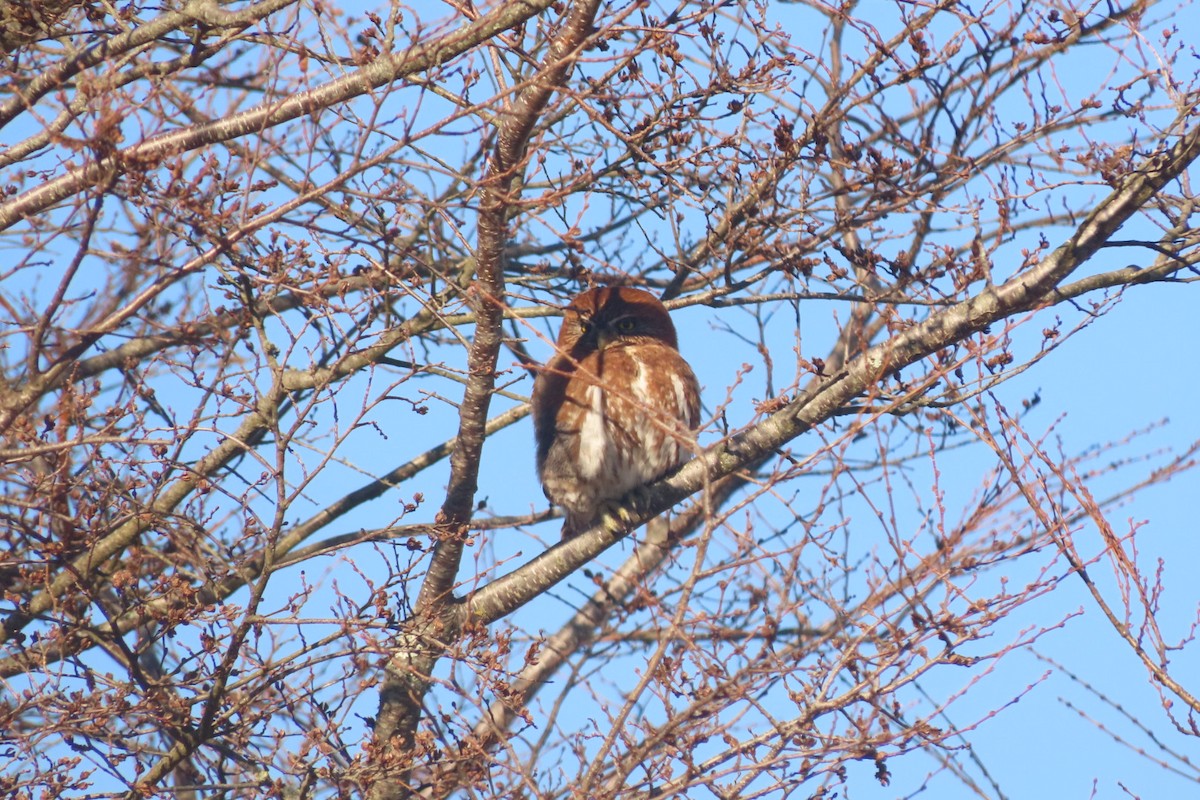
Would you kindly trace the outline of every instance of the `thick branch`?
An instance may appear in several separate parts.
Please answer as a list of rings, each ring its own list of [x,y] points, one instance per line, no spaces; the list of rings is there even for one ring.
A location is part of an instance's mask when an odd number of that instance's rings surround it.
[[[496,364],[503,338],[504,255],[508,237],[508,221],[522,180],[528,143],[541,115],[592,30],[599,0],[588,0],[572,6],[560,34],[551,42],[545,65],[500,117],[496,148],[481,193],[476,259],[477,279],[469,294],[476,311],[475,335],[468,354],[468,382],[461,405],[458,445],[451,457],[451,472],[446,499],[438,516],[440,537],[417,600],[415,613],[386,671],[375,729],[376,755],[386,776],[372,785],[369,797],[374,800],[404,796],[403,782],[387,774],[391,767],[408,767],[402,760],[411,754],[431,671],[449,643],[458,636],[457,616],[444,614],[456,580],[475,497],[489,405],[495,389]]]

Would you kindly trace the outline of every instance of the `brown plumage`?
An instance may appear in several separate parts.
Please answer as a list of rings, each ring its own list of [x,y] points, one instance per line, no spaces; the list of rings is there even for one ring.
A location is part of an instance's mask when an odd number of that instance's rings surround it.
[[[698,381],[678,350],[676,333],[666,308],[652,294],[628,287],[603,287],[580,293],[566,308],[555,354],[537,375],[532,396],[538,472],[548,499],[566,511],[563,538],[571,537],[594,522],[606,503],[616,500],[633,489],[656,480],[680,465],[690,453],[700,414]]]

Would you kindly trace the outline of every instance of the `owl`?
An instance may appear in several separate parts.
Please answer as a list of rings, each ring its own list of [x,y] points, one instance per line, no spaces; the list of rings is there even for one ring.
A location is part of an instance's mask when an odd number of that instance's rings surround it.
[[[699,386],[693,371],[678,351],[676,331],[664,305],[650,293],[629,287],[601,287],[578,294],[566,308],[554,355],[538,373],[532,393],[532,413],[535,430],[537,470],[547,498],[567,512],[562,538],[569,538],[594,523],[606,505],[634,489],[664,476],[682,463],[691,451],[700,413]]]

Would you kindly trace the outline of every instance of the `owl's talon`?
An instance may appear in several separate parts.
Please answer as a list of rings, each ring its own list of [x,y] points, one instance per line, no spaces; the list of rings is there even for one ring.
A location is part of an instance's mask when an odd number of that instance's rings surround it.
[[[616,502],[605,504],[600,513],[599,519],[609,533],[616,534],[624,532],[632,526],[634,518],[628,509]]]
[[[628,492],[621,498],[603,504],[599,515],[606,528],[615,533],[631,529],[637,525],[643,509],[649,505],[650,493],[647,486],[638,486]],[[616,524],[614,528],[610,523]]]

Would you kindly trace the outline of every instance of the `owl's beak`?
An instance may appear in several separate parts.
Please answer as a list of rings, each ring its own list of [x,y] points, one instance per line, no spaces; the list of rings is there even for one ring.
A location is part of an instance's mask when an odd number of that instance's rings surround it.
[[[617,337],[612,334],[607,328],[599,328],[596,333],[597,348],[602,351],[615,341]]]

